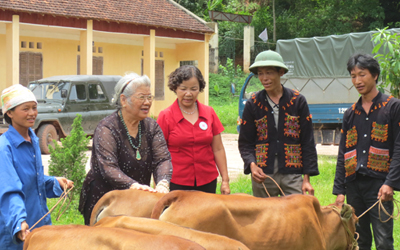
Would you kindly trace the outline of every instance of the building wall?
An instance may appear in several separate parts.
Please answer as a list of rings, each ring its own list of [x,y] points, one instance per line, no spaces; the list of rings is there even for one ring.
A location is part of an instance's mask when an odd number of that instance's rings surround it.
[[[141,55],[143,48],[142,46],[123,45],[119,44],[105,43],[101,43],[95,42],[95,47],[103,47],[103,53],[94,53],[93,56],[103,56],[103,75],[124,75],[128,72],[134,72],[140,75],[141,73]]]
[[[182,61],[197,60],[198,62],[198,67],[201,72],[202,72],[204,79],[206,83],[206,87],[204,88],[209,88],[209,81],[208,77],[205,77],[205,67],[204,69],[205,61],[205,56],[204,43],[188,43],[184,44],[180,44],[176,54],[177,54],[178,61]],[[205,94],[205,90],[199,94],[198,99],[201,103],[208,105],[208,101],[206,102]],[[207,61],[207,65],[208,67],[208,63]]]
[[[155,109],[155,116],[159,116],[157,115],[164,109],[169,106],[174,102],[176,98],[176,94],[169,89],[168,86],[168,82],[169,78],[168,77],[175,69],[179,67],[179,62],[177,59],[176,54],[176,50],[174,49],[166,49],[162,48],[162,49],[156,47],[156,51],[164,52],[163,53],[163,58],[157,57],[156,60],[164,60],[164,90],[165,96],[164,100],[159,100],[157,101],[153,104]]]
[[[5,34],[0,34],[0,93],[1,95],[1,91],[6,87],[6,38]]]
[[[71,39],[42,37],[20,36],[19,47],[20,52],[30,51],[28,52],[42,53],[43,63],[43,78],[58,75],[73,75],[77,74],[77,56],[80,55],[78,48],[80,41],[73,37]],[[168,89],[168,77],[179,65],[180,61],[186,61],[197,60],[200,70],[204,72],[201,67],[204,63],[205,58],[204,53],[204,43],[200,42],[190,42],[186,44],[179,43],[174,46],[162,46],[154,48],[158,55],[155,60],[164,60],[164,99],[155,101],[153,103],[155,118],[164,109],[173,103],[176,99],[176,94]],[[96,49],[92,56],[99,56],[103,57],[103,75],[123,75],[128,72],[142,73],[142,52],[144,48],[142,45],[134,45],[100,42],[95,41],[94,45]],[[0,34],[0,93],[6,86],[6,38],[5,34]],[[199,101],[204,103],[204,92],[199,94]],[[21,42],[26,42],[26,48],[21,48]],[[34,43],[34,48],[29,48],[29,42]],[[37,48],[37,43],[41,43],[41,48]],[[102,48],[102,53],[99,53],[98,47]],[[161,51],[163,56],[159,57]]]
[[[58,75],[72,75],[77,73],[77,50],[79,41],[47,38],[34,37],[30,37],[20,36],[20,52],[28,51],[38,53],[42,53],[43,59],[43,78]],[[28,44],[27,48],[21,48],[21,42],[26,41]],[[29,48],[29,42],[34,42],[35,48]],[[42,49],[37,49],[37,43],[42,43]]]

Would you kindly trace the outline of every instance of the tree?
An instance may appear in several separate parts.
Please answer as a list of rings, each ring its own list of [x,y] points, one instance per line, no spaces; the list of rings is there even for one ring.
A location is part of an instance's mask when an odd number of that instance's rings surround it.
[[[85,164],[87,160],[87,156],[85,154],[90,139],[86,135],[81,125],[82,120],[82,116],[78,113],[77,116],[74,120],[72,125],[72,129],[70,135],[65,138],[61,139],[62,146],[55,142],[55,147],[50,147],[50,155],[49,174],[55,176],[62,176],[73,181],[74,183],[74,189],[71,193],[71,197],[74,197],[74,194],[80,194],[81,188],[86,175]]]
[[[400,96],[400,35],[395,33],[391,34],[387,29],[387,27],[383,29],[378,29],[378,32],[373,35],[373,40],[376,45],[371,53],[375,54],[382,50],[382,54],[376,54],[374,57],[378,59],[381,69],[381,74],[380,74],[383,86],[385,87],[390,85],[390,92],[394,97],[399,98]]]

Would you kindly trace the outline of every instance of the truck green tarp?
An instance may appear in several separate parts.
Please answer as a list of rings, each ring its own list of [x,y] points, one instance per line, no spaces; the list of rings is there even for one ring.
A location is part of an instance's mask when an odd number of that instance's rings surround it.
[[[373,35],[376,31],[352,33],[341,35],[334,35],[321,37],[305,38],[300,38],[285,40],[277,40],[276,52],[280,53],[289,69],[289,72],[284,76],[290,78],[304,78],[317,77],[326,78],[349,77],[346,67],[347,62],[350,56],[356,53],[364,53],[371,54],[374,44],[371,40]],[[396,28],[387,30],[392,32],[400,33],[400,28]]]

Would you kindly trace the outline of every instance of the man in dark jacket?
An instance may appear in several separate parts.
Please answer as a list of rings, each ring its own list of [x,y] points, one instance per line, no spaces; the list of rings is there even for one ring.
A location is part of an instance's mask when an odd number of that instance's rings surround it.
[[[314,141],[312,121],[306,99],[297,91],[286,88],[281,85],[280,79],[288,70],[281,56],[275,52],[270,50],[259,53],[249,69],[257,75],[264,89],[253,95],[247,102],[244,109],[241,122],[238,145],[244,164],[244,174],[252,174],[252,183],[253,195],[257,197],[268,197],[263,185],[263,183],[271,196],[282,195],[278,187],[268,178],[267,174],[278,183],[286,195],[300,193],[314,195],[314,190],[310,182],[310,176],[318,175],[317,155]]]
[[[376,86],[380,71],[379,63],[370,55],[358,54],[351,56],[347,65],[354,86],[361,96],[344,114],[333,192],[337,197],[336,202],[339,204],[343,203],[347,194],[347,202],[354,207],[357,217],[376,203],[377,199],[381,199],[385,208],[391,214],[393,210],[393,190],[400,190],[400,142],[398,137],[400,130],[400,101],[392,96],[380,93]],[[371,250],[372,238],[370,226],[372,225],[377,250],[393,250],[393,220],[383,223],[388,218],[382,210],[379,214],[378,204],[372,208],[369,212],[361,217],[356,230],[359,234],[358,244],[360,250]]]

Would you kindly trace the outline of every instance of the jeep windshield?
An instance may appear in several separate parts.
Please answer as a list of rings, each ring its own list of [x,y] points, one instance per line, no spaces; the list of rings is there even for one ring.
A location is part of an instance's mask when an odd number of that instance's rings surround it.
[[[60,102],[64,99],[66,98],[70,84],[70,82],[59,81],[57,82],[36,82],[30,83],[28,87],[34,94],[38,102],[44,102],[44,103],[53,101]]]

